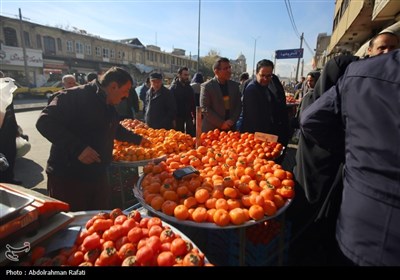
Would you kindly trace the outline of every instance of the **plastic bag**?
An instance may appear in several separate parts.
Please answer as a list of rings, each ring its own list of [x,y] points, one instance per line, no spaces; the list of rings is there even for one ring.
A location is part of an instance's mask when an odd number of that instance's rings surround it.
[[[31,144],[25,139],[19,136],[20,137],[16,137],[16,141],[17,153],[16,158],[18,158],[22,157],[27,154],[30,150],[31,148]]]

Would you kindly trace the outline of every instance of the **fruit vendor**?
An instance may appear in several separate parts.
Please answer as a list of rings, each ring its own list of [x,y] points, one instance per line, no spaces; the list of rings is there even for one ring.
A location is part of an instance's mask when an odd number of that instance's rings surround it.
[[[132,79],[129,73],[119,67],[112,67],[94,83],[91,83],[63,91],[56,95],[50,103],[42,112],[36,124],[38,131],[52,143],[50,154],[47,164],[46,172],[48,176],[47,188],[50,196],[70,204],[71,211],[109,209],[110,191],[107,178],[107,168],[112,160],[113,139],[139,144],[145,144],[148,140],[126,129],[119,123],[118,114],[114,106],[127,97],[132,84]]]

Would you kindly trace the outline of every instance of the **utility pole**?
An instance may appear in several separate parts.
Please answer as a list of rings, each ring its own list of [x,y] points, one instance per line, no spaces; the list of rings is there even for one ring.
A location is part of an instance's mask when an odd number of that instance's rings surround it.
[[[300,56],[298,59],[296,73],[296,81],[298,81],[298,75],[300,63],[300,58],[301,60]],[[301,35],[300,40],[300,49],[302,49],[303,38],[304,36],[304,31]]]
[[[200,19],[201,11],[200,13],[201,9],[201,0],[199,0],[198,18],[198,45],[197,62],[197,71],[195,72],[199,72],[200,56]]]
[[[256,46],[257,40],[261,37],[259,36],[256,38],[253,37],[254,41],[254,46],[253,61],[253,67],[252,76],[254,79],[255,73],[255,60],[256,50]]]
[[[20,29],[21,42],[23,53],[24,67],[25,73],[25,77],[27,84],[28,87],[30,83],[29,80],[29,75],[27,61],[26,49],[25,44],[23,28],[22,21],[22,15],[20,7],[19,9]]]

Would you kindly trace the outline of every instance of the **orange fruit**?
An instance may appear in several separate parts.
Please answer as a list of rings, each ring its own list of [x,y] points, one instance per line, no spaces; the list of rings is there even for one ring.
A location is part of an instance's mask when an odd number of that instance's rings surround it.
[[[205,222],[207,218],[207,212],[206,208],[202,207],[198,207],[196,208],[195,208],[192,214],[192,219],[196,222],[198,223]]]
[[[174,210],[174,216],[179,220],[185,220],[189,217],[189,213],[188,208],[184,205],[180,204],[182,205],[177,205]]]
[[[213,217],[214,223],[220,226],[225,226],[229,224],[230,222],[230,216],[228,212],[224,209],[218,209],[214,212]]]
[[[173,216],[174,214],[174,210],[177,205],[177,203],[173,201],[169,200],[165,200],[161,207],[162,212],[166,214],[166,215]]]
[[[249,209],[249,215],[252,219],[257,220],[259,220],[263,218],[264,216],[264,210],[262,206],[258,205],[252,205]]]
[[[248,220],[247,216],[244,211],[244,210],[240,208],[236,208],[229,211],[229,216],[232,223],[236,225],[240,225],[244,223]]]
[[[164,202],[165,201],[164,198],[158,195],[159,196],[156,196],[152,199],[150,204],[152,208],[158,211],[161,210],[162,205]]]

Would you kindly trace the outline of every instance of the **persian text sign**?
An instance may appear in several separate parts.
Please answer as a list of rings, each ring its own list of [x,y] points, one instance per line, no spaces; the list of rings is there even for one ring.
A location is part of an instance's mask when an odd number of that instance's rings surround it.
[[[277,59],[281,59],[298,58],[302,58],[303,56],[303,50],[305,49],[288,49],[286,50],[276,50],[275,53],[275,58]]]
[[[14,47],[2,45],[0,52],[0,60],[2,64],[10,65],[23,66],[24,62],[23,49],[18,47]],[[27,65],[30,67],[43,67],[43,63],[42,52],[41,50],[27,48],[26,53]]]

